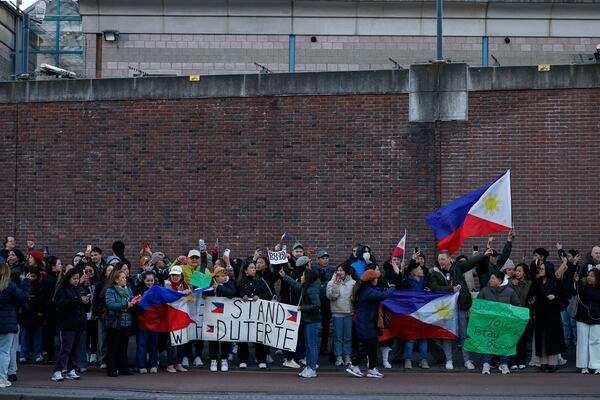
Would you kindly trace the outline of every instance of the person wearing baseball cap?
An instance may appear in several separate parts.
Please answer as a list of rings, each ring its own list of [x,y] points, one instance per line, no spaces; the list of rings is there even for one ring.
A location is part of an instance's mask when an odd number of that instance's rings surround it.
[[[187,369],[182,365],[182,361],[185,355],[185,350],[186,346],[185,344],[174,346],[170,344],[167,347],[167,357],[168,361],[167,372],[171,373],[182,372],[187,372]],[[183,270],[181,266],[176,265],[171,267],[169,274],[169,279],[165,281],[164,286],[168,288],[188,295],[191,291],[189,286],[183,278]]]
[[[382,291],[376,289],[381,273],[373,269],[367,269],[361,276],[361,283],[353,288],[353,293],[355,300],[356,319],[355,322],[356,332],[360,343],[359,350],[352,359],[352,363],[345,371],[356,377],[363,377],[364,375],[360,369],[360,365],[368,355],[368,366],[367,377],[378,378],[382,378],[383,376],[376,367],[377,361],[377,354],[378,338],[381,334],[379,327],[379,316],[378,311],[380,302],[390,297],[396,288],[390,287]]]

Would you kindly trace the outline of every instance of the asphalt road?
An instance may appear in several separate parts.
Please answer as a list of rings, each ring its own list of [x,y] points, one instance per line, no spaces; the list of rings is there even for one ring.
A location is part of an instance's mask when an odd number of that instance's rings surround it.
[[[255,370],[222,372],[210,372],[206,369],[193,369],[186,373],[170,374],[161,369],[157,375],[137,375],[108,378],[103,370],[95,368],[83,373],[80,381],[65,381],[57,383],[50,380],[52,367],[39,365],[25,365],[19,369],[19,380],[10,388],[0,389],[0,399],[54,400],[67,398],[90,399],[195,399],[232,399],[249,400],[270,398],[277,399],[320,400],[354,398],[363,400],[378,399],[437,399],[460,398],[498,400],[509,397],[523,399],[559,398],[564,399],[600,399],[600,375],[581,375],[570,369],[552,374],[536,372],[530,369],[504,376],[495,371],[489,376],[482,376],[479,370],[471,372],[425,372],[417,371],[405,372],[398,368],[385,371],[386,375],[384,379],[355,378],[340,370],[330,369],[320,372],[318,377],[313,379],[302,379],[297,376],[297,372],[276,368],[266,371]]]

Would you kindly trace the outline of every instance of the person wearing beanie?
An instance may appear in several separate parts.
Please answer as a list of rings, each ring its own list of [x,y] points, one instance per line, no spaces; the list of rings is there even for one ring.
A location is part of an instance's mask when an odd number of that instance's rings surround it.
[[[376,288],[381,275],[379,271],[372,269],[367,269],[362,275],[359,282],[353,288],[354,307],[356,317],[355,322],[356,332],[360,343],[359,350],[352,360],[352,364],[345,370],[350,374],[357,377],[364,377],[359,365],[368,357],[368,366],[367,377],[374,378],[382,378],[383,376],[376,367],[377,361],[377,339],[381,334],[378,324],[379,315],[378,311],[380,302],[390,297],[396,289],[392,286],[382,291],[377,290]]]
[[[214,271],[211,286],[214,290],[211,292],[205,292],[207,297],[210,296],[216,296],[230,298],[230,299],[235,297],[237,293],[237,289],[234,282],[230,280],[227,271],[224,267],[218,266]],[[231,349],[231,343],[229,342],[209,341],[209,355],[211,359],[210,371],[215,373],[218,369],[218,360],[221,359],[221,371],[226,372],[229,370],[228,365],[228,356]],[[219,356],[219,349],[220,351],[220,359]]]
[[[45,266],[43,261],[44,257],[43,253],[37,250],[32,250],[31,252],[30,250],[27,260],[30,268],[32,268],[37,267],[43,270]]]
[[[316,372],[318,357],[318,331],[321,324],[321,319],[320,310],[321,306],[320,297],[320,282],[316,272],[310,269],[305,269],[301,277],[300,282],[295,281],[291,276],[285,274],[283,270],[278,271],[280,275],[289,286],[300,292],[300,298],[298,310],[302,312],[302,319],[304,326],[304,338],[306,350],[306,368],[298,376],[305,378],[312,378],[317,376]]]

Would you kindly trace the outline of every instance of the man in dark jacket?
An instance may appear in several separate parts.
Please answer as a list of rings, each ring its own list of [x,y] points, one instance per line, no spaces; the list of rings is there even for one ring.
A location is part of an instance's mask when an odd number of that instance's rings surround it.
[[[513,241],[516,235],[515,230],[510,230],[505,244],[501,254],[499,254],[495,249],[490,256],[487,265],[483,264],[476,267],[476,271],[480,282],[480,288],[483,288],[487,286],[489,279],[490,272],[499,272],[511,255]],[[488,241],[488,248],[492,248],[493,238],[492,236]]]
[[[472,298],[465,279],[464,273],[480,265],[487,265],[489,262],[489,257],[492,253],[493,249],[487,249],[485,254],[471,257],[470,259],[458,262],[453,262],[448,251],[441,251],[438,256],[438,261],[439,267],[434,267],[430,274],[430,287],[432,291],[451,292],[460,292],[457,305],[458,311],[458,338],[462,344],[466,336],[468,312],[472,304]],[[446,354],[446,368],[450,370],[453,369],[452,351],[452,345],[450,340],[442,340],[445,356]],[[470,353],[463,348],[463,355],[465,367],[470,370],[475,369]]]

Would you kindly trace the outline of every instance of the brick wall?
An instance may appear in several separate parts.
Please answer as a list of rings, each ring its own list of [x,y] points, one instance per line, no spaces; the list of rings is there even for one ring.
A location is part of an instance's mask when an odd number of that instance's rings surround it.
[[[128,70],[129,66],[148,71],[170,71],[182,75],[199,74],[203,75],[216,74],[254,73],[259,71],[254,62],[264,65],[274,72],[288,72],[289,52],[288,35],[222,35],[122,34],[118,42],[103,42],[103,77],[123,77],[132,76]],[[390,69],[392,65],[388,58],[392,58],[405,66],[416,63],[425,63],[435,58],[436,40],[434,36],[316,36],[317,41],[313,43],[310,36],[296,36],[296,72],[303,72]],[[600,38],[553,38],[513,37],[508,45],[504,41],[504,37],[490,37],[489,50],[503,65],[569,64],[580,61],[578,54],[591,56]],[[482,62],[482,37],[445,37],[445,57],[455,62],[465,62],[472,66],[479,66]],[[95,76],[95,34],[87,34],[85,54],[86,70],[89,77]],[[490,65],[494,64],[490,57]]]
[[[519,232],[515,252],[515,259],[539,245],[551,248],[556,240],[585,251],[598,242],[600,204],[595,197],[600,176],[600,143],[598,111],[600,89],[470,93],[469,122],[452,122],[436,125],[407,123],[408,95],[363,95],[143,101],[0,104],[0,129],[5,146],[0,147],[0,165],[5,173],[4,190],[0,197],[0,232],[15,233],[21,243],[30,236],[65,258],[91,242],[108,249],[113,238],[128,242],[131,259],[143,240],[172,255],[184,252],[201,237],[232,248],[235,254],[248,254],[255,246],[272,244],[285,229],[311,249],[328,248],[337,263],[347,256],[350,245],[357,240],[372,243],[376,255],[388,255],[406,227],[409,231],[408,247],[419,245],[432,257],[433,237],[423,218],[441,204],[479,187],[509,168],[513,170],[513,205],[515,225]],[[467,241],[463,253],[475,243],[484,246],[485,238]],[[15,203],[15,150],[17,154],[17,190]]]

